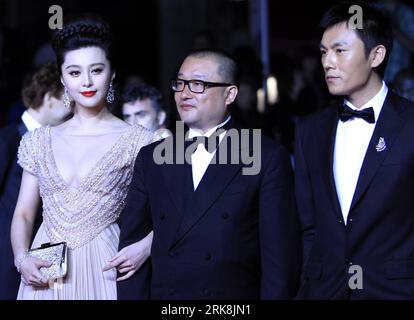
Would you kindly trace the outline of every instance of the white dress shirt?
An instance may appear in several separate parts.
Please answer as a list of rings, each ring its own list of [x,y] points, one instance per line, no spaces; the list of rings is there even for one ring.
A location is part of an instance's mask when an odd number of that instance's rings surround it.
[[[192,165],[192,172],[193,184],[194,190],[196,190],[201,180],[204,175],[207,168],[216,153],[216,149],[214,152],[210,153],[206,150],[204,144],[198,144],[197,148],[191,157]],[[205,134],[201,134],[201,133],[191,128],[189,129],[188,138],[190,139],[195,137],[200,136],[210,137],[218,128],[223,126],[232,118],[229,116],[225,121],[209,130]],[[227,132],[225,131],[219,135],[219,142],[221,142]]]
[[[31,116],[27,110],[22,114],[21,119],[22,121],[28,130],[28,131],[32,131],[33,130],[41,127],[41,125]]]
[[[383,82],[382,87],[378,93],[369,101],[359,109],[352,105],[349,101],[345,100],[345,103],[351,108],[355,110],[360,110],[371,107],[373,108],[375,117],[375,123],[369,123],[363,119],[359,118],[354,118],[345,122],[339,120],[336,133],[336,137],[334,151],[334,157],[333,170],[337,194],[340,203],[341,209],[345,224],[347,223],[347,219],[359,176],[363,161],[380,113],[388,91],[387,85]]]

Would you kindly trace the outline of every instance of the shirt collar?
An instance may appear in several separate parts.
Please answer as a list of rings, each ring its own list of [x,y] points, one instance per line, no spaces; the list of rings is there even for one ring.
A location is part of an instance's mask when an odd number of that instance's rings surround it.
[[[346,105],[347,105],[354,110],[362,110],[371,107],[373,108],[375,117],[375,121],[377,121],[384,102],[386,98],[388,92],[388,88],[384,81],[382,81],[382,86],[380,90],[376,95],[360,108],[356,108],[351,102],[346,99],[344,101]]]
[[[37,121],[37,120],[32,117],[27,110],[22,114],[21,118],[28,131],[32,131],[33,130],[41,127],[41,126]]]
[[[228,116],[228,117],[225,121],[210,129],[205,133],[204,134],[200,134],[200,133],[198,130],[190,128],[188,133],[188,137],[189,139],[193,138],[197,136],[201,136],[210,137],[217,129],[218,128],[223,126],[228,122],[230,121],[231,117],[232,116]]]

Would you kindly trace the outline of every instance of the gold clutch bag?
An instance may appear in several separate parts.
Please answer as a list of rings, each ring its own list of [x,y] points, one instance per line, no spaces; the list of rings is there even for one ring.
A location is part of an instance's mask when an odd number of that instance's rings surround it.
[[[43,260],[51,262],[53,264],[49,267],[41,267],[40,271],[44,277],[48,280],[52,280],[65,277],[67,272],[67,246],[66,242],[56,243],[57,244],[45,243],[40,247],[29,250],[28,255]]]

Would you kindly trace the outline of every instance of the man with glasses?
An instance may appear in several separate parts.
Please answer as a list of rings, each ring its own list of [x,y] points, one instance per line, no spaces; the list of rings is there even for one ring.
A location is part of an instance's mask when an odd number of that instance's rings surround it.
[[[197,50],[186,57],[172,85],[179,115],[188,128],[186,140],[212,137],[215,133],[219,144],[212,147],[199,144],[191,155],[191,163],[156,164],[154,156],[161,141],[142,148],[138,156],[125,210],[120,219],[120,249],[144,237],[150,230],[154,231],[150,262],[143,265],[129,280],[118,282],[118,298],[123,299],[146,299],[150,293],[151,299],[288,299],[293,297],[297,288],[301,257],[299,232],[294,203],[292,174],[287,153],[281,146],[263,137],[259,140],[261,153],[256,155],[260,159],[261,169],[257,174],[242,174],[246,164],[230,162],[230,156],[227,163],[216,161],[221,153],[251,153],[254,148],[250,143],[244,150],[236,140],[242,139],[240,132],[231,121],[230,108],[238,93],[236,64],[230,56],[218,50]],[[174,145],[174,155],[179,152],[179,144],[174,136],[169,138]],[[148,282],[152,270],[151,287]],[[231,132],[232,139],[227,139]]]

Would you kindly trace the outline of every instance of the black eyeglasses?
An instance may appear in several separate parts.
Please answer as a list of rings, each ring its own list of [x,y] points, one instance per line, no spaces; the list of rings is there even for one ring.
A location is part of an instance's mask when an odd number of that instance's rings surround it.
[[[232,86],[233,84],[228,83],[224,83],[208,82],[200,80],[193,80],[174,79],[176,80],[172,80],[172,90],[176,92],[182,92],[186,86],[184,85],[188,85],[190,91],[194,93],[204,93],[205,89],[211,87],[219,87]]]

